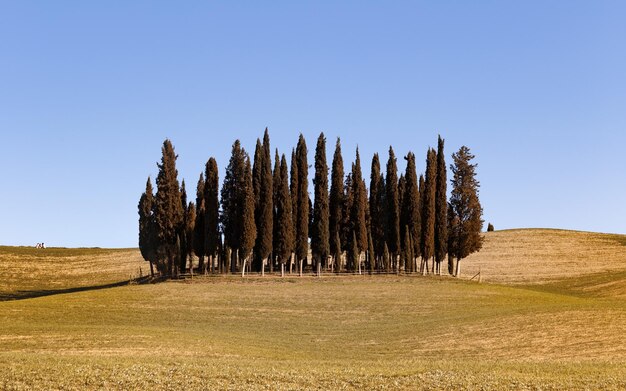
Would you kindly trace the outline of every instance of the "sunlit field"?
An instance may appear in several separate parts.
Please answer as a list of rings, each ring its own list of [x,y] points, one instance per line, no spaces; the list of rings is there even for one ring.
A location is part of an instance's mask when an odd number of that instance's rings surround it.
[[[3,275],[0,309],[0,389],[457,389],[626,389],[626,303],[624,299],[626,268],[624,237],[561,231],[520,230],[488,233],[484,250],[464,262],[465,279],[411,275],[292,277],[264,276],[213,276],[159,283],[126,283],[148,269],[136,250],[55,250],[40,258],[36,249],[0,248],[0,269]],[[580,251],[574,246],[571,254],[554,252],[586,238],[587,268],[579,267]],[[550,235],[545,253],[533,246],[542,234]],[[568,257],[576,261],[576,270],[557,271]],[[483,282],[468,281],[480,261]],[[558,258],[554,265],[540,270],[538,266]],[[31,294],[45,289],[46,297]]]

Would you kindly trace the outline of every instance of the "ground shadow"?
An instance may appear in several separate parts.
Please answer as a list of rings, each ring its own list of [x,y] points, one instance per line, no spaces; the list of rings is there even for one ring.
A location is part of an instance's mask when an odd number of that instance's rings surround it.
[[[63,294],[98,290],[137,284],[142,284],[160,282],[160,278],[143,277],[135,279],[121,281],[103,285],[87,286],[69,288],[45,290],[26,290],[7,293],[0,292],[0,302],[5,301],[19,300]]]

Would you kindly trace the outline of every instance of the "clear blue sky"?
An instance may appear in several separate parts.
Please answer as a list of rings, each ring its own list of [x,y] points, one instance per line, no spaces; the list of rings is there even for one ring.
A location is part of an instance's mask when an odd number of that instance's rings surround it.
[[[311,161],[318,132],[326,133],[330,160],[336,136],[341,136],[347,168],[358,143],[367,177],[372,154],[378,150],[385,162],[390,143],[401,157],[410,149],[418,155],[418,171],[423,171],[427,146],[435,146],[438,132],[446,139],[447,158],[464,143],[476,154],[485,222],[493,222],[496,228],[543,227],[626,233],[626,3],[621,1],[434,1],[430,2],[304,1],[267,2],[45,1],[1,1],[0,6],[0,181],[0,244],[31,245],[126,247],[137,246],[137,203],[148,175],[156,176],[161,144],[169,136],[179,155],[179,173],[193,193],[199,173],[210,156],[216,156],[222,175],[235,137],[251,152],[264,127],[269,127],[273,147],[289,154],[301,131],[307,138]]]

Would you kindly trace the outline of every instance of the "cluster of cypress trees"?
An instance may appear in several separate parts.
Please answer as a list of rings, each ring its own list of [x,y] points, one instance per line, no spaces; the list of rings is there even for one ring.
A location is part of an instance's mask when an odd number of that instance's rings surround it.
[[[313,200],[310,199],[308,151],[305,139],[300,135],[296,148],[292,150],[290,168],[285,156],[275,151],[273,170],[269,134],[266,128],[262,141],[257,140],[253,161],[237,139],[233,145],[221,192],[218,188],[218,169],[216,160],[210,157],[198,181],[195,201],[188,202],[184,180],[180,186],[175,163],[177,157],[169,139],[163,143],[155,196],[149,177],[139,203],[139,245],[142,255],[150,264],[152,275],[155,267],[161,275],[172,276],[187,272],[216,273],[274,272],[276,266],[283,275],[296,267],[300,275],[309,267],[318,274],[325,270],[356,273],[442,273],[441,264],[448,255],[448,273],[459,276],[460,261],[482,247],[482,209],[478,197],[479,183],[476,179],[474,157],[466,146],[453,154],[451,199],[447,201],[447,177],[443,139],[439,137],[437,150],[428,148],[425,173],[418,178],[415,153],[406,154],[406,171],[398,176],[397,161],[394,151],[390,146],[384,175],[378,153],[372,157],[369,193],[361,171],[361,161],[358,148],[349,173],[345,174],[340,139],[337,139],[330,171],[330,186],[324,133],[318,137],[314,155]],[[192,254],[199,260],[196,265]]]

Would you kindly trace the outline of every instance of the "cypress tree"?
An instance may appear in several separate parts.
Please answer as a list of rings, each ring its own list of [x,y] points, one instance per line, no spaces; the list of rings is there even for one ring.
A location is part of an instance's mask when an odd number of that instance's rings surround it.
[[[256,229],[258,233],[254,249],[253,257],[250,265],[252,270],[256,271],[260,271],[261,259],[262,258],[258,250],[258,243],[262,235],[260,227],[261,217],[260,215],[261,211],[260,204],[261,206],[261,184],[263,179],[261,173],[263,164],[264,156],[263,148],[260,139],[257,138],[255,148],[252,170],[252,177],[254,200],[254,210]]]
[[[448,234],[447,229],[448,220],[447,203],[447,177],[444,150],[444,141],[439,135],[438,139],[437,160],[436,189],[435,214],[435,259],[437,266],[438,273],[441,274],[441,263],[445,258],[447,251]]]
[[[299,139],[296,149],[297,173],[297,191],[296,210],[297,214],[296,235],[296,256],[300,264],[300,271],[301,273],[308,254],[309,247],[308,243],[309,213],[308,178],[308,168],[307,155],[308,151],[304,137],[301,133]]]
[[[405,217],[405,223],[408,228],[412,246],[411,250],[411,254],[415,256],[420,252],[421,221],[420,206],[420,199],[419,188],[416,170],[415,157],[413,153],[409,152],[406,158],[407,162],[405,180],[405,189],[403,199],[403,209]],[[408,265],[408,272],[414,272],[414,259],[411,259]]]
[[[194,202],[189,202],[186,209],[185,224],[185,233],[186,245],[185,250],[183,254],[183,259],[181,259],[181,270],[185,271],[184,270],[186,265],[187,260],[189,260],[189,270],[193,275],[193,261],[191,255],[193,251],[194,243],[194,239],[196,216],[196,207]]]
[[[447,214],[448,229],[448,274],[453,275],[455,271],[454,268],[454,262],[455,254],[457,254],[458,244],[458,237],[459,221],[450,203],[448,203],[448,216]]]
[[[352,176],[353,196],[354,197],[352,209],[352,221],[355,235],[356,235],[359,252],[363,252],[367,250],[368,242],[367,233],[366,216],[367,198],[366,191],[362,176],[360,158],[358,147],[357,146],[356,155],[356,159],[353,168]]]
[[[288,183],[289,183],[288,169],[285,156],[283,155],[281,161],[279,171],[279,176],[274,184],[276,191],[276,213],[277,219],[276,230],[276,245],[274,249],[277,258],[281,266],[281,275],[284,275],[284,265],[289,259],[293,250],[293,245],[294,241],[293,234],[293,222],[292,215],[291,200]]]
[[[382,257],[384,240],[384,196],[383,198],[384,188],[383,177],[381,177],[379,156],[376,152],[373,157],[371,166],[370,183],[369,209],[370,213],[370,224],[374,250],[373,258]]]
[[[221,236],[219,230],[219,202],[218,198],[219,188],[219,176],[217,162],[212,156],[207,162],[205,166],[205,185],[203,194],[205,211],[204,224],[205,253],[209,258],[210,266],[212,272],[214,265],[214,259],[219,252],[221,244]],[[226,259],[222,259],[223,264]]]
[[[341,265],[341,261],[339,258],[341,255],[341,235],[343,219],[342,211],[344,204],[344,169],[342,156],[340,139],[337,138],[335,150],[332,163],[331,184],[329,202],[329,223],[330,245],[335,262],[336,271],[340,273]]]
[[[206,229],[205,224],[205,216],[206,212],[204,194],[205,186],[206,186],[203,173],[201,173],[197,184],[196,193],[196,202],[195,219],[193,235],[193,251],[199,259],[198,269],[201,272],[205,270],[204,261],[204,257],[206,252],[205,245],[205,233]]]
[[[254,193],[250,160],[247,155],[245,161],[243,184],[240,196],[240,204],[242,209],[241,213],[242,213],[241,219],[242,223],[239,241],[240,243],[240,254],[243,258],[242,271],[244,274],[246,265],[250,263],[250,256],[255,243],[257,234],[254,216]]]
[[[291,197],[292,217],[293,222],[292,225],[293,232],[292,236],[293,240],[293,246],[292,250],[295,255],[296,249],[296,239],[297,235],[296,231],[298,223],[297,217],[298,211],[298,195],[299,187],[298,166],[298,162],[296,156],[296,150],[292,149],[291,161],[290,174],[290,193]]]
[[[246,167],[246,163],[250,161],[247,154],[240,144],[240,140],[236,140],[232,148],[231,158],[227,167],[224,182],[221,191],[222,215],[222,221],[224,232],[225,245],[231,249],[231,259],[230,264],[232,273],[235,273],[238,261],[237,257],[246,257],[242,241],[244,226],[245,209],[247,201],[247,187],[246,182],[247,178]],[[252,195],[252,208],[254,207],[253,194]],[[249,191],[253,193],[252,184]]]
[[[254,270],[259,271],[264,270],[264,260],[268,259],[272,250],[273,232],[273,192],[271,162],[268,128],[265,128],[263,146],[257,139],[257,150],[255,153],[255,158],[253,174],[253,185],[255,193],[255,217],[257,236],[255,247]]]
[[[188,212],[187,197],[185,182],[184,178],[181,184],[181,188],[180,192],[181,196],[181,204],[183,212],[183,220],[178,232],[179,240],[179,248],[180,252],[178,260],[179,262],[179,269],[181,273],[186,273],[186,265],[188,250],[187,226],[189,224],[187,220],[189,216]]]
[[[343,250],[347,252],[351,250],[350,247],[352,244],[351,239],[352,241],[353,228],[352,211],[354,200],[354,192],[352,176],[352,172],[354,169],[354,164],[352,164],[352,169],[345,178],[344,191],[344,197],[342,211],[342,223],[341,242],[344,246]]]
[[[330,253],[329,211],[328,176],[328,168],[326,160],[326,138],[322,132],[318,138],[315,155],[315,171],[314,184],[315,202],[313,210],[312,238],[311,242],[312,254],[318,265],[318,268],[325,263]]]
[[[435,214],[436,179],[436,153],[433,149],[429,149],[427,154],[426,167],[425,187],[423,196],[424,202],[422,209],[423,222],[422,233],[422,256],[425,262],[428,263],[429,259],[434,256]],[[433,274],[434,272],[434,261],[433,263]]]
[[[146,189],[140,198],[138,206],[139,220],[139,245],[140,251],[144,260],[150,263],[151,276],[154,276],[154,264],[156,264],[158,260],[156,250],[156,245],[154,211],[154,199],[153,190],[150,177],[148,177],[146,184]]]
[[[179,238],[178,234],[183,221],[183,210],[181,202],[180,189],[178,179],[178,173],[176,169],[176,161],[177,157],[174,151],[174,147],[168,138],[163,142],[161,163],[156,165],[158,165],[159,171],[156,182],[157,184],[157,190],[155,200],[155,219],[156,235],[158,242],[157,254],[159,259],[164,261],[163,263],[159,262],[159,271],[166,275],[171,276],[178,272],[178,268],[175,264],[178,254]]]
[[[270,263],[270,270],[272,271],[273,266],[275,262],[278,262],[278,255],[277,251],[278,245],[279,226],[277,209],[278,199],[279,187],[281,172],[281,165],[280,158],[278,152],[278,148],[275,151],[275,160],[273,172],[273,180],[272,178],[273,186],[273,229],[272,252],[272,259]],[[289,192],[288,179],[288,172],[287,174],[287,194],[290,198]]]
[[[388,249],[392,256],[392,259],[396,259],[400,249],[400,212],[398,190],[397,164],[395,155],[391,145],[389,151],[389,157],[386,168],[386,227],[385,231],[386,235],[385,239]]]
[[[405,253],[405,230],[407,226],[408,222],[408,216],[404,207],[404,198],[406,190],[406,180],[403,173],[401,174],[398,182],[398,202],[400,210],[400,235],[401,255],[404,260]]]
[[[482,215],[482,207],[478,198],[479,188],[479,183],[477,179],[475,170],[478,165],[470,163],[475,157],[466,146],[462,146],[458,151],[452,155],[454,164],[451,167],[453,175],[452,184],[453,189],[451,194],[450,205],[453,210],[454,217],[458,219],[456,231],[456,245],[454,249],[456,260],[456,276],[460,276],[460,261],[471,253],[479,251],[482,247],[483,238],[481,234],[483,224]]]

